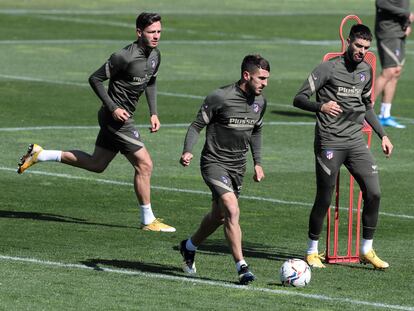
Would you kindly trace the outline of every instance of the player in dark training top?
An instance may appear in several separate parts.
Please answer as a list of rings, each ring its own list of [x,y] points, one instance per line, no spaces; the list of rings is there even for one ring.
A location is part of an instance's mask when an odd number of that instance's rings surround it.
[[[261,133],[266,105],[262,92],[267,85],[270,72],[269,63],[259,55],[249,55],[244,58],[241,67],[241,79],[237,82],[219,89],[207,96],[198,113],[196,120],[190,125],[188,129],[180,162],[183,166],[188,166],[193,158],[192,150],[199,136],[200,131],[206,126],[206,139],[201,156],[200,164],[202,177],[212,192],[212,209],[203,219],[197,231],[189,239],[181,241],[180,250],[184,260],[183,270],[188,273],[196,273],[194,258],[197,247],[220,226],[224,224],[224,231],[235,262],[240,284],[247,284],[255,278],[244,259],[242,249],[242,236],[239,221],[239,211],[238,199],[246,167],[247,154],[250,147],[253,156],[254,164],[254,180],[258,182],[265,178],[261,164]]]
[[[98,114],[100,129],[95,145],[95,149],[92,155],[78,150],[65,151],[55,150],[45,150],[37,144],[30,145],[28,152],[22,157],[19,164],[18,173],[22,173],[35,163],[45,161],[55,161],[74,166],[98,173],[104,171],[119,151],[127,158],[134,168],[135,173],[134,180],[135,193],[139,202],[141,214],[141,229],[151,231],[175,232],[175,228],[165,224],[155,217],[152,210],[150,199],[150,179],[152,171],[152,160],[143,143],[139,132],[134,124],[133,116],[138,100],[143,92],[145,92],[150,112],[151,132],[158,132],[160,124],[157,114],[157,91],[156,78],[161,59],[159,51],[157,47],[161,36],[161,15],[154,13],[141,13],[136,20],[136,28],[137,40],[111,56],[89,79],[90,84],[96,94],[102,102],[102,106]],[[104,86],[103,82],[109,79],[108,90]]]
[[[324,218],[331,203],[332,195],[336,182],[336,178],[341,165],[344,164],[358,183],[362,191],[364,203],[362,218],[362,238],[360,257],[361,262],[371,263],[375,268],[384,269],[389,266],[387,262],[381,260],[375,253],[372,247],[374,233],[376,228],[380,203],[380,190],[377,166],[371,153],[363,137],[362,129],[364,119],[368,122],[382,141],[382,148],[385,155],[390,157],[393,147],[375,115],[371,101],[372,73],[371,67],[363,61],[366,53],[370,47],[372,39],[371,31],[364,25],[360,24],[352,26],[348,40],[348,47],[345,53],[341,56],[322,63],[314,69],[298,92],[294,99],[294,106],[316,113],[315,140],[314,144],[317,190],[314,204],[309,218],[308,245],[306,260],[311,267],[325,268],[318,253],[318,241],[322,228]],[[316,93],[316,102],[311,102],[310,97]]]
[[[405,55],[406,39],[412,32],[411,24],[414,20],[414,14],[410,12],[410,0],[375,0],[376,13],[375,24],[375,33],[379,58],[381,64],[382,70],[375,83],[375,98],[381,95],[380,123],[384,126],[389,126],[397,128],[405,128],[405,125],[401,124],[391,116],[392,103],[397,89],[397,85],[405,62]]]

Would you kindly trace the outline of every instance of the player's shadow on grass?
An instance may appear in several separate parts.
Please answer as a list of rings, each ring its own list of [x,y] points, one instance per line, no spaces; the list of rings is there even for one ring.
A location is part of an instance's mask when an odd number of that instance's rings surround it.
[[[218,281],[218,280],[210,278],[196,276],[194,277],[186,275],[183,273],[182,269],[174,266],[154,263],[148,263],[137,261],[133,261],[110,259],[89,259],[80,263],[97,271],[105,271],[105,267],[110,267],[125,270],[126,275],[127,273],[134,275],[134,271],[138,275],[146,273],[152,273],[162,275],[176,276],[181,278],[196,279],[211,281]]]
[[[269,246],[262,244],[256,243],[252,243],[245,241],[247,242],[243,242],[243,253],[245,257],[249,257],[284,261],[291,258],[302,258],[304,253],[299,253],[288,250],[280,247]],[[198,247],[197,252],[212,255],[231,255],[230,251],[226,241],[224,240],[206,240],[203,244]],[[178,250],[176,245],[173,249]]]
[[[47,213],[29,212],[12,211],[8,211],[0,210],[0,218],[24,219],[59,222],[80,224],[85,225],[90,225],[110,227],[119,228],[132,228],[136,229],[136,227],[121,225],[117,225],[101,223],[89,222],[83,219],[60,215]]]

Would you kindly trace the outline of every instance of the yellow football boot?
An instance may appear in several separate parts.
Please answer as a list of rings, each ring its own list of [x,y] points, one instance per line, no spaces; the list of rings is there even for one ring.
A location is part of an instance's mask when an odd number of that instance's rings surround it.
[[[141,224],[141,229],[147,231],[169,232],[175,232],[176,230],[175,228],[166,224],[162,222],[164,220],[157,218],[153,221],[153,222],[147,225]]]
[[[321,255],[316,252],[316,253],[307,254],[305,257],[305,260],[311,268],[326,268],[326,266],[321,261],[326,259]]]
[[[389,264],[378,257],[373,249],[372,249],[366,254],[360,254],[360,262],[364,264],[365,264],[369,263],[373,265],[375,269],[385,269],[389,267]]]
[[[16,173],[21,174],[27,169],[36,163],[37,163],[37,159],[39,154],[44,149],[42,147],[36,144],[30,144],[27,153],[21,157],[20,161],[18,164],[18,169]]]

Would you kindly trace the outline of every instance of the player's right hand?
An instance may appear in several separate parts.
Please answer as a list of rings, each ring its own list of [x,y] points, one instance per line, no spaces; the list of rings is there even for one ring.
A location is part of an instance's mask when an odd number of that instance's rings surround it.
[[[184,152],[181,157],[179,161],[181,165],[185,166],[183,167],[189,166],[193,157],[193,156],[194,155],[189,152]]]
[[[112,113],[113,119],[119,122],[123,122],[127,121],[130,117],[130,115],[125,109],[121,108],[116,108]]]
[[[342,114],[342,110],[338,104],[334,101],[330,101],[326,103],[324,103],[321,107],[321,112],[322,112],[331,116],[338,116],[341,112]]]

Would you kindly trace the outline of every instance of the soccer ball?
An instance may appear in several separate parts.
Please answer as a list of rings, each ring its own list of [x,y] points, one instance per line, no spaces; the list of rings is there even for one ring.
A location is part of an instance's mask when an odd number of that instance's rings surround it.
[[[290,259],[284,262],[280,269],[280,278],[282,285],[286,286],[301,287],[308,285],[311,279],[311,270],[307,263],[303,260],[294,258],[295,259]]]

